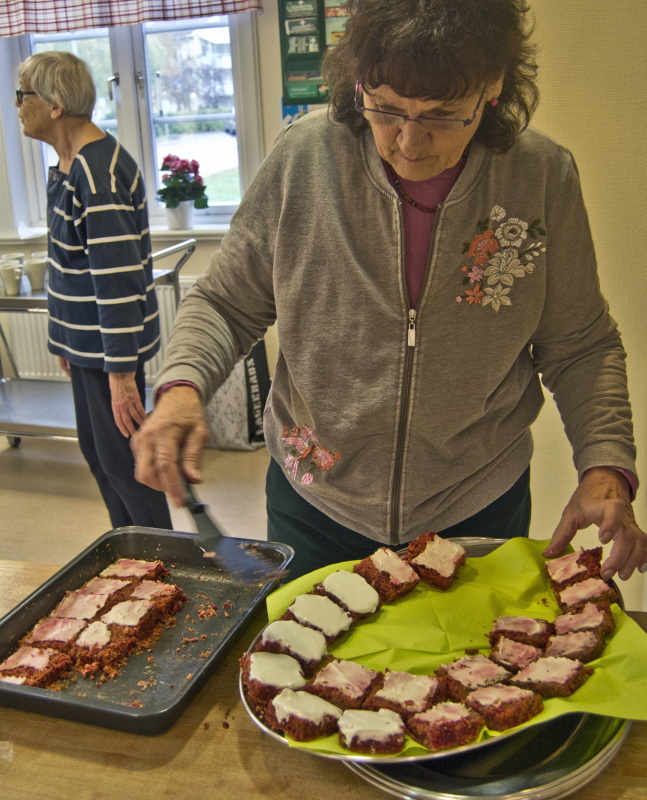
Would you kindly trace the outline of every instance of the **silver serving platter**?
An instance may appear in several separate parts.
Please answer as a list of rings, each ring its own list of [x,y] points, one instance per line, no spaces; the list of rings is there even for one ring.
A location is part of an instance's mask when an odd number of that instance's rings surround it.
[[[489,796],[494,800],[524,800],[527,796],[535,800],[544,800],[558,795],[528,794],[526,785],[522,794],[496,794],[496,785],[484,794],[457,794],[449,791],[449,787],[459,788],[463,783],[471,784],[476,773],[476,787],[499,782],[498,771],[512,752],[511,767],[517,777],[520,767],[513,767],[522,752],[529,761],[528,772],[561,757],[567,750],[570,754],[567,760],[575,757],[576,750],[588,742],[589,748],[601,725],[607,724],[611,738],[595,756],[603,762],[598,771],[604,768],[616,752],[630,727],[630,721],[587,714],[569,714],[550,721],[529,726],[480,741],[448,750],[405,756],[391,755],[387,756],[333,753],[304,748],[303,752],[342,762],[361,777],[378,787],[398,797],[425,800],[461,800],[465,797]],[[508,540],[483,537],[456,537],[451,539],[464,547],[469,557],[483,557],[503,544]],[[280,733],[270,728],[249,702],[244,689],[241,671],[239,678],[239,691],[243,705],[253,722],[265,733],[282,745],[289,746],[288,740]],[[452,769],[458,764],[467,766],[467,774],[457,773],[456,778],[449,777],[444,781],[436,779],[450,763]],[[247,652],[253,652],[262,635],[262,630],[250,644]],[[446,786],[438,794],[431,787],[437,784]],[[581,775],[571,791],[586,782]],[[611,582],[618,593],[619,603],[623,608],[622,598],[616,585]],[[407,784],[404,780],[420,781],[420,786]],[[435,770],[436,762],[443,765]]]
[[[468,800],[472,798],[487,798],[491,800],[559,800],[580,789],[599,775],[609,764],[620,748],[630,728],[630,721],[593,715],[569,714],[530,728],[509,739],[496,739],[494,747],[464,755],[454,751],[437,760],[405,765],[346,763],[349,769],[373,786],[404,800]]]

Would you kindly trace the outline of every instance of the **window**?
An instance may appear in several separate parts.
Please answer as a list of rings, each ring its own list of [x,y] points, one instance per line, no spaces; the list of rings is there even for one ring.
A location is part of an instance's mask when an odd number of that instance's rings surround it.
[[[31,53],[54,49],[71,51],[90,64],[98,93],[93,121],[118,138],[140,164],[148,190],[151,224],[163,224],[163,207],[156,198],[162,175],[160,168],[163,157],[169,153],[198,161],[207,189],[209,208],[196,213],[196,226],[228,223],[262,158],[260,107],[256,65],[255,14],[243,14],[80,31],[74,33],[29,35],[19,38],[20,60]],[[42,221],[45,217],[46,199],[45,191],[47,167],[58,160],[54,150],[39,142],[30,142],[24,150],[33,163],[32,173],[39,175],[30,204]]]

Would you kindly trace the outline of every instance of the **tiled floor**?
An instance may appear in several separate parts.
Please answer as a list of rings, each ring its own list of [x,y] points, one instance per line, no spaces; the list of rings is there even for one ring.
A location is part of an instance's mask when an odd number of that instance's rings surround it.
[[[75,442],[40,438],[22,438],[19,447],[13,448],[3,436],[0,440],[0,558],[56,564],[65,564],[112,527],[98,490]],[[266,537],[264,482],[269,457],[266,448],[254,452],[207,450],[203,470],[205,483],[195,491],[227,533],[235,536],[262,539]],[[182,509],[172,509],[174,529],[190,531],[195,530],[189,513]]]

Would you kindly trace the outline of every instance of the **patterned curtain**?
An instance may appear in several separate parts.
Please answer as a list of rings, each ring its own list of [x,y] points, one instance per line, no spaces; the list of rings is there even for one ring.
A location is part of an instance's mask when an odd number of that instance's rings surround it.
[[[167,21],[241,12],[252,10],[262,11],[262,0],[3,0],[0,4],[0,36],[13,36],[29,33],[69,32],[86,28],[111,27],[136,24],[149,21]]]

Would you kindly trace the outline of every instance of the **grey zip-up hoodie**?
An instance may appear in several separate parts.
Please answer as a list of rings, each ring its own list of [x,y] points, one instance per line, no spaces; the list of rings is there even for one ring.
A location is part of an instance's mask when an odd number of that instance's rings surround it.
[[[330,122],[325,112],[314,112],[282,131],[244,198],[221,247],[180,308],[157,385],[182,378],[196,383],[206,401],[236,363],[276,320],[280,350],[264,421],[267,446],[301,495],[331,518],[381,543],[405,542],[427,529],[439,531],[470,516],[504,493],[527,467],[533,450],[530,429],[544,400],[538,374],[557,400],[579,473],[597,464],[636,470],[623,347],[598,285],[595,256],[576,168],[570,153],[537,131],[524,131],[508,154],[492,155],[474,139],[465,168],[437,214],[427,273],[416,308],[409,308],[403,260],[403,226],[399,199],[389,183],[369,129],[357,140],[344,126]]]

